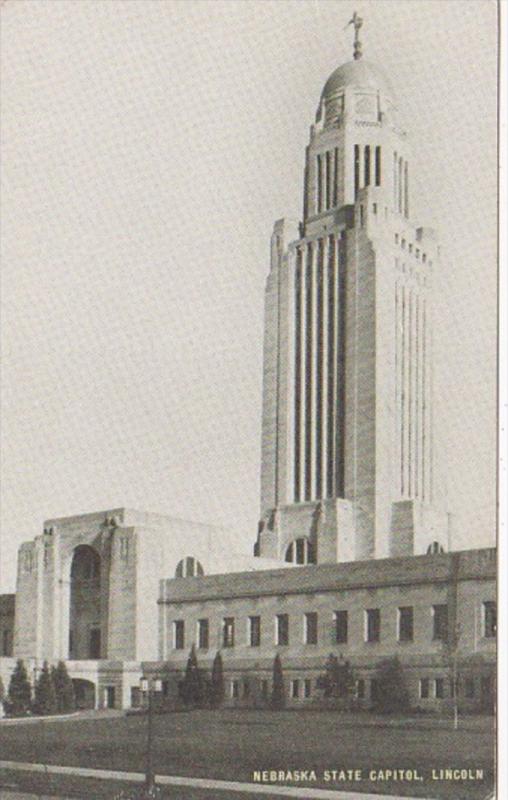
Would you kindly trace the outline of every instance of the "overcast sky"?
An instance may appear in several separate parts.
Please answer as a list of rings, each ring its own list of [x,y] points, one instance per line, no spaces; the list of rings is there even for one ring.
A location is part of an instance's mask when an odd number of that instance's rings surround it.
[[[130,0],[8,0],[2,6],[2,348],[3,352],[1,589],[14,590],[16,547],[40,533],[46,518],[125,506],[236,527],[240,546],[251,549],[258,519],[263,295],[273,220],[301,215],[304,150],[322,87],[334,67],[351,58],[352,30],[342,30],[356,8],[363,17],[364,57],[383,65],[390,74],[414,147],[412,208],[421,223],[439,228],[444,261],[436,279],[440,325],[437,332],[438,443],[446,507],[454,516],[454,547],[493,544],[495,536],[496,186],[496,4],[491,0],[260,1],[214,2]]]

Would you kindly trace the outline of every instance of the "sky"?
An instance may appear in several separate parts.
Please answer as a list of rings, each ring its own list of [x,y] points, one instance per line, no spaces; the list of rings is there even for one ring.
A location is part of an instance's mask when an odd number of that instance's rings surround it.
[[[256,535],[259,498],[263,300],[272,225],[278,217],[301,217],[304,151],[323,84],[335,67],[352,57],[352,30],[343,30],[355,9],[363,18],[363,56],[382,65],[390,75],[414,150],[412,209],[419,224],[436,226],[442,242],[442,264],[436,276],[436,432],[443,503],[452,516],[454,548],[491,545],[495,542],[497,238],[496,161],[496,4],[491,0],[300,0],[156,1],[148,0],[7,0],[2,5],[2,237],[2,396],[0,591],[14,591],[16,552],[20,543],[41,533],[45,519],[123,506],[234,527],[239,545],[249,552]]]

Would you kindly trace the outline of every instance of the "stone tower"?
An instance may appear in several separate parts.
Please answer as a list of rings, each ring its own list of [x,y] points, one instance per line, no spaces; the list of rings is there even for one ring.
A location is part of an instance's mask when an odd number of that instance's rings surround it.
[[[393,90],[383,70],[362,58],[358,33],[361,22],[355,15],[355,59],[336,68],[324,85],[305,155],[302,223],[282,219],[275,223],[271,244],[271,265],[266,287],[264,349],[261,490],[261,511],[256,554],[298,563],[342,561],[417,553],[447,548],[447,516],[433,507],[432,364],[432,271],[438,267],[439,251],[434,231],[418,226],[411,216],[411,151],[406,131],[400,127]]]

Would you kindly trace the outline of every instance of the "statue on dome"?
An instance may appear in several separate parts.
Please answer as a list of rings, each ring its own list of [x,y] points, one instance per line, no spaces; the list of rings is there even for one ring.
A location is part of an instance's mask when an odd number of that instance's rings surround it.
[[[354,49],[353,56],[354,60],[359,60],[362,56],[362,44],[359,39],[359,32],[363,24],[363,20],[355,11],[351,20],[347,24],[345,28],[352,24],[354,27],[355,32],[354,45]]]

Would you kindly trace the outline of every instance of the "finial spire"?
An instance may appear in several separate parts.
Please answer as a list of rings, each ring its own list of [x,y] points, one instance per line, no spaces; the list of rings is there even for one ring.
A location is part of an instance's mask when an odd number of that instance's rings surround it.
[[[363,20],[355,11],[352,18],[348,23],[346,27],[348,27],[351,23],[354,27],[355,33],[354,44],[353,57],[356,61],[362,57],[362,44],[359,39],[359,31],[363,24]]]

